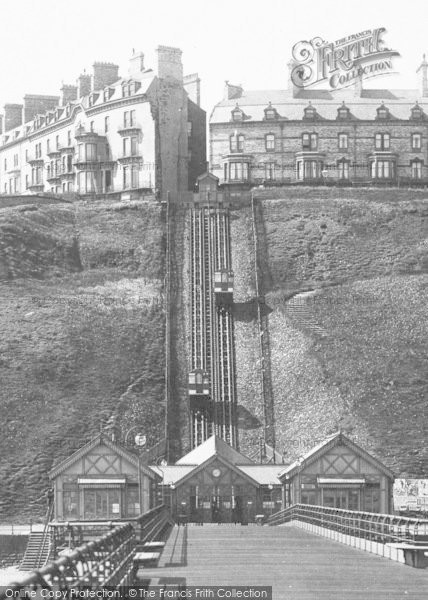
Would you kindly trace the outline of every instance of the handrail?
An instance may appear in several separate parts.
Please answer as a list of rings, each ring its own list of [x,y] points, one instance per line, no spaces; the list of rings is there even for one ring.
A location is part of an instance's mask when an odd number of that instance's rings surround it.
[[[37,568],[45,565],[40,565],[41,560],[44,550],[45,545],[49,532],[49,523],[51,519],[54,509],[54,503],[52,498],[49,502],[46,514],[44,525],[42,540],[39,549],[37,558],[36,567]],[[49,551],[46,560],[47,561],[49,557]]]
[[[348,510],[311,505],[295,504],[272,515],[266,519],[265,523],[269,525],[277,525],[294,520],[306,522],[325,528],[339,531],[348,535],[372,540],[383,543],[410,543],[414,545],[426,545],[428,541],[428,520],[414,519],[397,515]]]
[[[106,586],[118,588],[132,583],[133,565],[133,558],[138,541],[143,543],[159,533],[163,526],[168,520],[167,512],[164,506],[160,505],[142,515],[119,525],[95,540],[84,544],[74,549],[67,555],[61,557],[42,568],[34,571],[22,579],[8,584],[7,589],[3,586],[0,593],[0,600],[6,600],[13,591],[13,597],[17,597],[19,592],[24,597],[29,597],[29,593],[38,589],[59,589],[63,590],[76,589],[99,589]],[[140,540],[136,535],[136,526],[140,526]],[[49,524],[57,527],[61,524]]]

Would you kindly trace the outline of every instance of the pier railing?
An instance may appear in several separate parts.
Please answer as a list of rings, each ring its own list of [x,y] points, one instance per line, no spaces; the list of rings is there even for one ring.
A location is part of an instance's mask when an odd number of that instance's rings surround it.
[[[167,525],[170,517],[163,504],[138,517],[122,523],[118,522],[112,529],[100,537],[75,548],[64,551],[61,556],[41,569],[32,572],[18,581],[0,587],[0,600],[12,597],[39,597],[41,590],[82,590],[106,588],[113,589],[120,589],[133,583],[134,571],[133,559],[137,545],[155,539]],[[53,524],[56,528],[65,527],[82,528],[89,525],[101,527],[102,523],[70,523]],[[106,527],[112,526],[110,521]]]
[[[270,516],[265,523],[269,525],[278,525],[296,520],[308,523],[326,529],[338,531],[346,535],[363,538],[382,543],[404,543],[416,545],[428,545],[428,520],[414,519],[401,516],[348,510],[301,504],[295,504]]]

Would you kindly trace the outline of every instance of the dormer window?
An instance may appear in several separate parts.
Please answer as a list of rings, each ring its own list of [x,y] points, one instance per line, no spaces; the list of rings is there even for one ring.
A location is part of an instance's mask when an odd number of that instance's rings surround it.
[[[337,113],[338,111],[337,117],[338,119],[343,120],[349,119],[350,115],[350,112],[348,107],[343,103],[341,103],[343,104],[339,107]]]
[[[307,120],[314,120],[316,117],[316,110],[312,105],[310,102],[309,104],[304,110],[304,119]]]
[[[232,121],[237,122],[243,121],[244,115],[243,111],[239,108],[238,103],[235,108],[232,111]]]
[[[382,104],[377,110],[377,119],[381,119],[384,120],[389,118],[389,111],[387,107],[382,103]]]
[[[414,120],[418,120],[422,119],[423,115],[423,111],[417,102],[416,102],[415,106],[412,107],[411,112],[411,119]]]
[[[265,119],[268,120],[273,120],[277,118],[278,116],[278,114],[275,108],[273,107],[272,106],[270,102],[269,103],[268,107],[264,109],[265,115]]]

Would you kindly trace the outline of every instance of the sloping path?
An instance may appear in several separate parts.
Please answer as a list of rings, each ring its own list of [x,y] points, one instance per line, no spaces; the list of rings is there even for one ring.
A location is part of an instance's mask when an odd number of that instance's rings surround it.
[[[242,526],[206,524],[201,526],[174,527],[162,554],[157,568],[139,569],[138,576],[141,581],[150,581],[150,585],[177,584],[191,586],[264,585],[273,587],[273,598],[289,600],[382,600],[403,599],[412,600],[428,598],[428,570],[415,569],[309,533],[290,525],[275,527]]]

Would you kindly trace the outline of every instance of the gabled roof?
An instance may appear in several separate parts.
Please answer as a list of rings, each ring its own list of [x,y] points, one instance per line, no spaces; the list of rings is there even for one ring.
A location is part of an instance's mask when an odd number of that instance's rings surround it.
[[[317,460],[321,456],[325,454],[331,449],[337,446],[342,445],[346,446],[355,452],[359,456],[378,469],[388,477],[393,479],[394,475],[392,471],[388,469],[385,465],[343,434],[342,432],[337,432],[313,448],[300,459],[290,465],[279,473],[279,479],[283,479],[291,477],[297,472],[308,466]]]
[[[221,463],[227,469],[231,470],[245,479],[252,485],[260,485],[260,482],[254,477],[243,469],[248,465],[243,465],[241,466],[233,463],[223,456],[215,453],[208,456],[202,463],[191,465],[179,465],[177,464],[169,468],[165,467],[157,468],[152,465],[152,469],[163,472],[163,480],[165,485],[173,483],[182,484],[187,480],[208,467],[211,463]],[[167,480],[168,476],[173,477],[175,474],[176,480]],[[259,466],[253,464],[253,466]]]
[[[99,434],[67,458],[62,461],[51,470],[48,478],[53,479],[63,472],[98,446],[105,445],[115,453],[124,458],[134,465],[138,472],[139,462],[138,456],[130,452],[122,446],[112,441],[102,433]],[[146,475],[152,479],[159,479],[159,475],[148,466],[141,464],[141,469]]]
[[[241,464],[254,464],[252,460],[242,454],[230,446],[220,438],[214,435],[195,448],[190,452],[176,462],[177,465],[199,465],[205,462],[214,455],[224,458],[228,462],[234,465]]]

